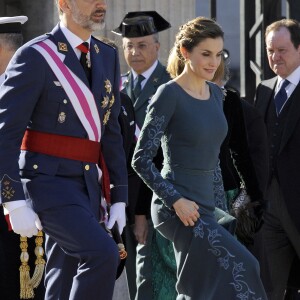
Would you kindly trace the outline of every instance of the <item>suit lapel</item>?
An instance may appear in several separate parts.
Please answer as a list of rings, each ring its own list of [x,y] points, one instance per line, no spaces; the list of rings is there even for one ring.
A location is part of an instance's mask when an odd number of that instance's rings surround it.
[[[277,80],[277,77],[274,77],[273,79],[267,80],[262,84],[260,86],[261,93],[259,98],[257,102],[256,101],[256,106],[260,111],[264,117],[265,121],[266,120],[267,112],[268,108],[272,102],[273,100],[274,92]]]
[[[292,102],[289,108],[288,113],[287,120],[284,128],[280,145],[279,152],[280,153],[286,144],[293,133],[295,129],[296,125],[299,120],[300,116],[300,100],[299,102],[300,96],[300,84],[299,82],[294,91],[290,97],[291,98],[287,101],[292,101]]]
[[[134,99],[133,96],[132,87],[131,89],[132,84],[133,76],[132,78],[132,74],[130,71],[126,77],[125,81],[122,83],[122,87],[121,91],[126,93],[130,98],[133,104],[134,101],[132,100]]]
[[[150,99],[156,91],[158,86],[161,84],[160,79],[164,70],[161,64],[159,62],[158,64],[154,71],[151,75],[143,89],[141,94],[136,100],[134,104],[135,111],[139,110],[142,106],[143,107],[146,102],[148,103]]]

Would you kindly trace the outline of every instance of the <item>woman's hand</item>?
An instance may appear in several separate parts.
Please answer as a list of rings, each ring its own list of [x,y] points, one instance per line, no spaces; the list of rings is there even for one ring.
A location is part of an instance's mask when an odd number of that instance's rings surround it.
[[[199,207],[195,202],[184,198],[180,198],[180,199],[176,201],[173,205],[173,209],[174,208],[176,213],[185,226],[194,226],[198,218],[200,218],[200,215],[198,211]]]

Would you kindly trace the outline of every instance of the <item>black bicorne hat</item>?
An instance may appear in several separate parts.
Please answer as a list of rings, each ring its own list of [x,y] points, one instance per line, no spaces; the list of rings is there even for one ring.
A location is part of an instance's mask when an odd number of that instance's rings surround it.
[[[138,11],[132,12],[127,13],[118,28],[114,29],[112,32],[119,35],[123,35],[121,36],[130,38],[135,37],[141,37],[151,35],[169,28],[171,27],[170,23],[168,22],[161,16],[155,11]]]

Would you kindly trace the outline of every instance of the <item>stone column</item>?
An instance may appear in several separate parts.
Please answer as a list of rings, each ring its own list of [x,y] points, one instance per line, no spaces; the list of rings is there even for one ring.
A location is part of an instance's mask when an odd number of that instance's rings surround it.
[[[45,33],[51,31],[54,26],[58,21],[58,15],[56,6],[55,1],[47,0],[31,1],[33,0],[21,0],[20,3],[22,14],[28,16],[28,21],[24,27],[24,32],[23,30],[24,38],[25,42],[35,37]]]

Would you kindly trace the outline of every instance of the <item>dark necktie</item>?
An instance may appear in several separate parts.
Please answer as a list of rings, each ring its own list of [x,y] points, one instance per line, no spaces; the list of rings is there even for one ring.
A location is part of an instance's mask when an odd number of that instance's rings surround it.
[[[274,99],[276,110],[277,115],[279,115],[283,106],[285,103],[287,99],[287,94],[285,89],[290,82],[288,80],[284,80],[281,85],[280,89],[279,90],[275,96]]]
[[[143,75],[139,74],[135,80],[135,83],[133,91],[134,98],[137,99],[140,94],[142,89],[141,86],[141,82],[146,78]]]
[[[78,46],[77,45],[77,49],[78,49],[81,51],[80,62],[84,70],[86,75],[89,82],[90,84],[91,82],[91,70],[90,61],[87,56],[87,55],[89,51],[89,46],[88,42],[84,42]]]

